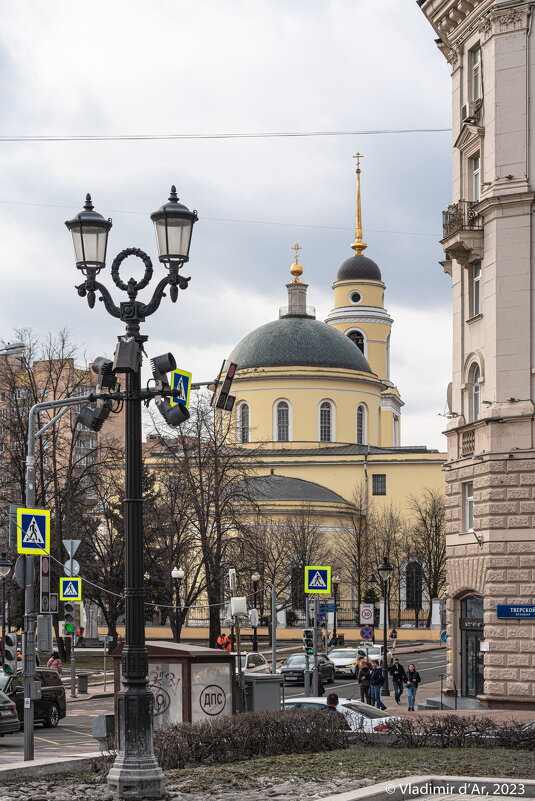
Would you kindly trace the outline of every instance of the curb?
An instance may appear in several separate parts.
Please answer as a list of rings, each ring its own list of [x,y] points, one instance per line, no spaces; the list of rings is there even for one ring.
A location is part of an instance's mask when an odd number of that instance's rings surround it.
[[[67,697],[66,701],[68,705],[73,703],[77,703],[89,701],[95,699],[114,698],[114,692],[109,692],[105,691],[107,692],[96,693],[84,695],[84,697],[78,696],[75,698],[71,698]]]
[[[320,801],[398,801],[413,796],[422,797],[438,795],[450,795],[460,794],[468,796],[474,795],[485,796],[515,794],[515,790],[521,790],[520,795],[525,798],[535,798],[535,780],[505,779],[493,777],[436,776],[432,775],[422,776],[415,775],[391,781],[383,782],[377,784],[323,797]]]
[[[103,755],[99,751],[92,753],[83,753],[73,757],[63,756],[59,762],[58,757],[32,760],[31,762],[21,761],[4,765],[0,765],[0,777],[2,781],[19,779],[25,780],[31,777],[36,776],[40,778],[45,775],[49,776],[61,774],[72,774],[73,770],[89,767],[97,760],[103,759]]]

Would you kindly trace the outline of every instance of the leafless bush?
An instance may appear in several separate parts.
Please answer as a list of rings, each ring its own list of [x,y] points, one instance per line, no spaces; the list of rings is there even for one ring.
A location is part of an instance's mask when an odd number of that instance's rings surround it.
[[[535,727],[527,728],[525,724],[513,720],[506,724],[495,728],[494,735],[496,744],[502,747],[520,750],[527,750],[531,751],[535,750]]]
[[[191,724],[174,724],[164,729],[156,730],[154,734],[154,747],[158,762],[163,769],[173,769],[195,764],[221,764],[259,757],[290,753],[318,752],[348,747],[348,734],[343,717],[321,710],[294,710],[290,711],[269,711],[229,716],[216,721],[209,721]]]
[[[519,734],[518,724],[503,727],[493,721],[490,717],[464,716],[449,714],[438,714],[429,717],[413,718],[400,718],[389,721],[388,726],[394,737],[394,745],[404,747],[419,747],[423,746],[447,748],[479,747],[483,746],[487,748],[499,745],[518,748],[529,747],[518,743],[531,742],[535,747],[535,733],[522,739]]]

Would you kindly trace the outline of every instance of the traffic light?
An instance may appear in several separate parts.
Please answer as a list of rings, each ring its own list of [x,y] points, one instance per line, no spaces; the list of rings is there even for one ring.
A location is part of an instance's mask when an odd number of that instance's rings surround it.
[[[314,642],[313,629],[303,629],[303,648],[306,654],[313,654],[314,650]]]
[[[64,619],[63,634],[68,636],[70,635],[74,635],[76,631],[76,606],[75,602],[68,601],[64,603]]]
[[[159,389],[170,390],[170,385],[166,374],[176,369],[176,361],[174,357],[170,352],[150,359],[150,364],[157,391]],[[172,406],[167,400],[162,397],[157,397],[155,400],[158,409],[168,424],[176,428],[191,417],[188,410],[183,404]]]
[[[223,380],[219,393],[217,393],[217,384],[211,400],[211,405],[221,410],[232,411],[235,400],[235,396],[229,395],[230,391],[237,367],[236,363],[229,363],[225,361],[222,366],[220,376],[227,365],[228,365],[225,377]]]
[[[104,399],[99,399],[94,407],[87,406],[78,414],[77,423],[96,432],[100,431],[112,410],[112,401]],[[92,364],[92,371],[98,375],[96,390],[97,394],[101,394],[103,389],[114,390],[117,388],[117,380],[113,369],[113,365],[112,361],[103,357],[97,357]]]
[[[10,675],[16,674],[17,666],[17,636],[16,632],[10,632],[5,634],[3,646],[4,668],[5,674]]]

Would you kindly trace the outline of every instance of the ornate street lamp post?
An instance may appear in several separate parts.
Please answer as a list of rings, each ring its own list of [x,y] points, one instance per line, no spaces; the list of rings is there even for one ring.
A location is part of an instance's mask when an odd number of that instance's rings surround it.
[[[109,291],[96,277],[105,268],[108,234],[113,223],[95,211],[88,193],[84,209],[66,224],[72,235],[77,267],[86,279],[76,288],[80,297],[86,297],[90,308],[94,308],[97,292],[109,314],[125,323],[126,331],[119,339],[113,365],[114,374],[126,372],[126,392],[110,392],[110,398],[125,401],[125,492],[124,509],[125,531],[125,602],[126,620],[125,643],[122,655],[122,689],[118,694],[118,750],[115,762],[108,776],[108,786],[122,798],[160,798],[164,792],[164,776],[154,757],[152,715],[153,697],[147,684],[148,664],[144,627],[142,481],[142,402],[160,395],[160,402],[164,407],[162,384],[155,390],[141,389],[141,367],[143,347],[148,337],[140,333],[140,324],[157,310],[167,288],[172,302],[177,300],[179,289],[186,289],[190,279],[180,275],[180,268],[188,261],[192,229],[198,215],[179,203],[174,185],[168,202],[151,215],[155,228],[160,261],[168,271],[157,285],[148,304],[137,300],[138,292],[149,284],[153,276],[153,266],[150,257],[139,248],[128,248],[116,255],[111,268],[111,277],[116,287],[128,294],[128,299],[116,306]],[[141,281],[131,278],[125,283],[118,274],[123,261],[130,256],[140,258],[146,267]],[[168,407],[174,412],[181,407]]]
[[[386,696],[390,695],[388,672],[387,643],[387,635],[388,613],[387,608],[388,600],[388,584],[393,568],[387,560],[385,555],[382,564],[377,568],[382,581],[383,599],[383,621],[384,625],[383,640],[383,674],[384,680],[381,694]]]
[[[177,644],[180,640],[179,635],[179,618],[181,610],[180,597],[180,589],[181,583],[185,575],[185,571],[181,568],[174,567],[171,572],[172,579],[174,580],[175,586],[175,625],[174,640]]]
[[[253,594],[254,608],[257,609],[258,583],[261,578],[259,572],[255,570],[251,577],[253,588]],[[252,651],[258,651],[258,637],[257,628],[256,624],[253,628],[253,632]]]
[[[2,553],[0,556],[0,577],[2,580],[2,647],[1,651],[2,663],[2,667],[4,664],[4,651],[5,645],[6,623],[6,605],[5,582],[10,573],[12,568],[12,564],[7,557],[7,553]]]

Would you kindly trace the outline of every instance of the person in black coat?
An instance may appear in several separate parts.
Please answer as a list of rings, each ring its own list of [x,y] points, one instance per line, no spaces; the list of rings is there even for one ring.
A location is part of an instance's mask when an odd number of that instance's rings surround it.
[[[357,678],[359,686],[361,702],[371,704],[370,680],[372,671],[371,664],[364,659],[361,663]]]
[[[403,692],[404,682],[406,682],[406,673],[398,658],[395,658],[393,664],[390,666],[389,671],[393,681],[395,700],[399,706],[401,697]]]
[[[381,699],[381,689],[384,682],[383,669],[379,664],[378,660],[373,660],[372,665],[372,672],[370,678],[371,693],[373,701],[378,709],[384,710],[386,708]]]
[[[415,665],[412,662],[408,667],[406,674],[406,679],[408,702],[408,711],[414,711],[414,706],[417,688],[421,680],[420,675],[416,669]]]

